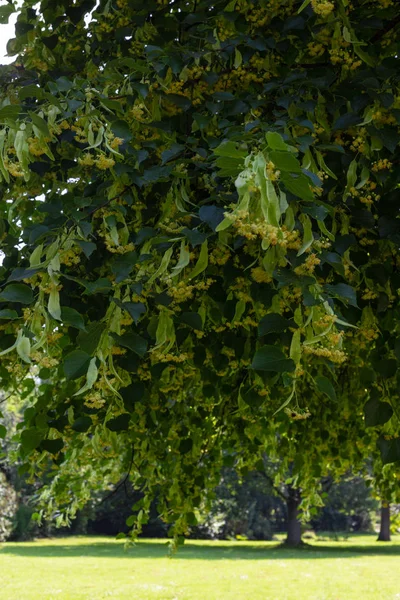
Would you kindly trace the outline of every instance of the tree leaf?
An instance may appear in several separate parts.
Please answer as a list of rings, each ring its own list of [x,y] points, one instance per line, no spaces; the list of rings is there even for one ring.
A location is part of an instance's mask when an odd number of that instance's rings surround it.
[[[116,120],[111,123],[110,127],[112,132],[116,137],[121,138],[126,142],[130,141],[133,136],[130,126],[126,121],[122,120]]]
[[[205,241],[201,246],[199,257],[195,266],[189,275],[188,279],[190,280],[196,277],[206,269],[208,265],[208,243],[206,239]]]
[[[393,414],[393,410],[391,406],[388,402],[382,402],[375,398],[371,398],[371,399],[367,401],[364,407],[365,423],[366,427],[372,427],[385,424],[386,422],[390,420]]]
[[[271,150],[286,151],[287,151],[288,147],[286,143],[284,141],[281,135],[276,132],[267,132],[266,135],[266,140],[268,145]]]
[[[301,173],[301,167],[299,162],[294,155],[290,152],[272,151],[268,154],[270,159],[280,171],[287,171],[297,173],[295,172]]]
[[[62,439],[47,439],[42,441],[40,445],[41,449],[50,453],[51,454],[56,455],[57,453],[61,451],[64,446],[64,443]]]
[[[61,307],[61,321],[66,324],[81,330],[82,331],[86,331],[85,326],[84,320],[81,314],[76,310],[70,307]]]
[[[178,317],[178,318],[180,322],[185,324],[196,330],[201,330],[203,329],[203,325],[201,317],[198,313],[194,312],[182,312]]]
[[[60,299],[59,292],[56,288],[52,288],[49,295],[48,306],[48,310],[50,314],[53,318],[57,320],[61,320],[61,314]]]
[[[92,419],[88,416],[81,416],[76,419],[71,426],[71,429],[75,431],[80,433],[84,433],[88,431],[92,425]]]
[[[16,311],[11,309],[3,309],[1,310],[0,311],[0,319],[9,320],[14,320],[19,318],[19,317]]]
[[[141,358],[146,354],[148,344],[146,340],[137,334],[133,333],[124,333],[121,337],[113,333],[112,336],[118,344],[131,350],[137,354]]]
[[[259,324],[258,329],[258,336],[260,337],[268,334],[273,332],[276,333],[280,333],[286,331],[288,327],[295,327],[295,324],[284,317],[277,313],[269,313],[262,318]]]
[[[295,370],[295,364],[292,359],[288,359],[282,351],[278,347],[271,345],[266,345],[255,352],[251,366],[252,369],[261,371],[284,372],[291,372]]]
[[[33,450],[39,446],[43,438],[44,432],[43,432],[36,428],[29,428],[21,431],[21,444],[24,450],[28,451],[28,452]]]
[[[75,350],[70,353],[66,355],[64,359],[63,366],[64,373],[67,379],[73,380],[79,378],[87,373],[87,370],[91,359],[90,355],[82,350]]]
[[[129,413],[124,413],[116,417],[107,421],[106,424],[107,428],[112,431],[117,432],[121,431],[125,431],[129,429],[130,415]]]
[[[328,398],[334,402],[338,401],[337,400],[335,389],[331,381],[325,376],[320,375],[316,377],[315,376],[315,380],[317,388],[321,393],[325,394]]]
[[[106,327],[105,323],[95,322],[87,325],[86,329],[80,332],[77,338],[77,342],[80,348],[89,355],[93,355],[97,349],[101,339],[101,337]]]
[[[0,302],[12,302],[24,304],[28,304],[32,303],[34,299],[32,289],[28,286],[24,284],[9,284],[0,294]]]
[[[384,465],[400,461],[400,437],[390,439],[386,439],[382,436],[377,440],[377,445],[380,451],[381,455],[382,461]]]
[[[329,296],[342,300],[345,304],[349,304],[354,307],[358,308],[356,293],[355,289],[349,285],[344,283],[340,283],[335,285],[327,284],[323,287]]]
[[[136,324],[139,320],[141,315],[146,313],[146,307],[143,303],[137,302],[138,303],[128,302],[122,302],[117,299],[113,298],[113,300],[118,306],[124,310],[131,316]]]

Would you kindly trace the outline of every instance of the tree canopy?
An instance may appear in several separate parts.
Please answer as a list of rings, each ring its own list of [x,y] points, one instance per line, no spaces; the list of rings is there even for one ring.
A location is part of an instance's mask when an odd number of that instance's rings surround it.
[[[183,533],[192,522],[205,491],[217,483],[221,465],[254,463],[275,448],[305,482],[316,454],[323,468],[342,465],[349,447],[378,445],[383,463],[399,462],[398,410],[400,223],[398,217],[400,114],[399,66],[400,34],[398,8],[392,0],[264,0],[185,0],[41,2],[26,0],[18,11],[16,37],[8,42],[8,53],[17,59],[0,70],[0,229],[4,259],[0,270],[1,386],[9,395],[18,395],[27,405],[17,437],[22,468],[35,476],[52,461],[54,473],[50,494],[70,513],[98,481],[114,480],[124,469],[146,494],[136,520],[139,527],[156,492],[161,515]],[[5,23],[15,7],[10,3],[0,6],[0,19]]]

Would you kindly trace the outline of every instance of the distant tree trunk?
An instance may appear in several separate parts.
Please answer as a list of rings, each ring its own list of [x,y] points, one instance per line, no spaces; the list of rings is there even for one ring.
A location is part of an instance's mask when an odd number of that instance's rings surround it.
[[[301,500],[301,494],[300,490],[289,486],[287,492],[287,510],[288,522],[286,544],[292,546],[297,546],[302,543],[301,536],[301,524],[299,518],[299,507]]]
[[[391,541],[390,532],[390,505],[386,502],[382,502],[381,509],[381,513],[380,530],[377,542],[378,541]]]

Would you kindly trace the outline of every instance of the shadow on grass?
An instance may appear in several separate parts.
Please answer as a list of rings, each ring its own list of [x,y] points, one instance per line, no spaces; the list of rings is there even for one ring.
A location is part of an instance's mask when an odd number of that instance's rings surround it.
[[[305,545],[299,548],[289,548],[280,544],[272,545],[259,544],[255,543],[243,545],[239,543],[226,546],[211,542],[204,542],[200,545],[194,544],[189,541],[173,556],[173,560],[267,560],[343,558],[366,556],[400,556],[400,544],[390,545],[381,545],[371,540],[371,545],[359,545],[349,542],[341,543],[336,546],[329,546],[318,543],[314,545]],[[24,543],[5,544],[0,549],[0,558],[3,553],[21,557],[50,558],[80,558],[89,557],[104,558],[147,559],[166,558],[168,554],[168,548],[164,539],[158,543],[140,542],[134,547],[125,552],[123,544],[116,544],[114,540],[107,542],[96,542],[94,537],[93,542],[76,545],[49,543],[45,545],[32,543],[28,545]]]

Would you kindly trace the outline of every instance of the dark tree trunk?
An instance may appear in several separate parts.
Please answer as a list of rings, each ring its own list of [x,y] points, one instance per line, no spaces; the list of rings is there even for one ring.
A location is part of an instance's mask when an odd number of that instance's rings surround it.
[[[301,524],[299,518],[299,507],[301,500],[301,491],[290,486],[288,487],[287,504],[287,508],[288,522],[286,544],[292,546],[297,546],[302,543],[301,536]]]
[[[389,503],[382,502],[381,509],[381,513],[380,530],[377,542],[378,541],[391,541],[390,532],[390,507]]]

